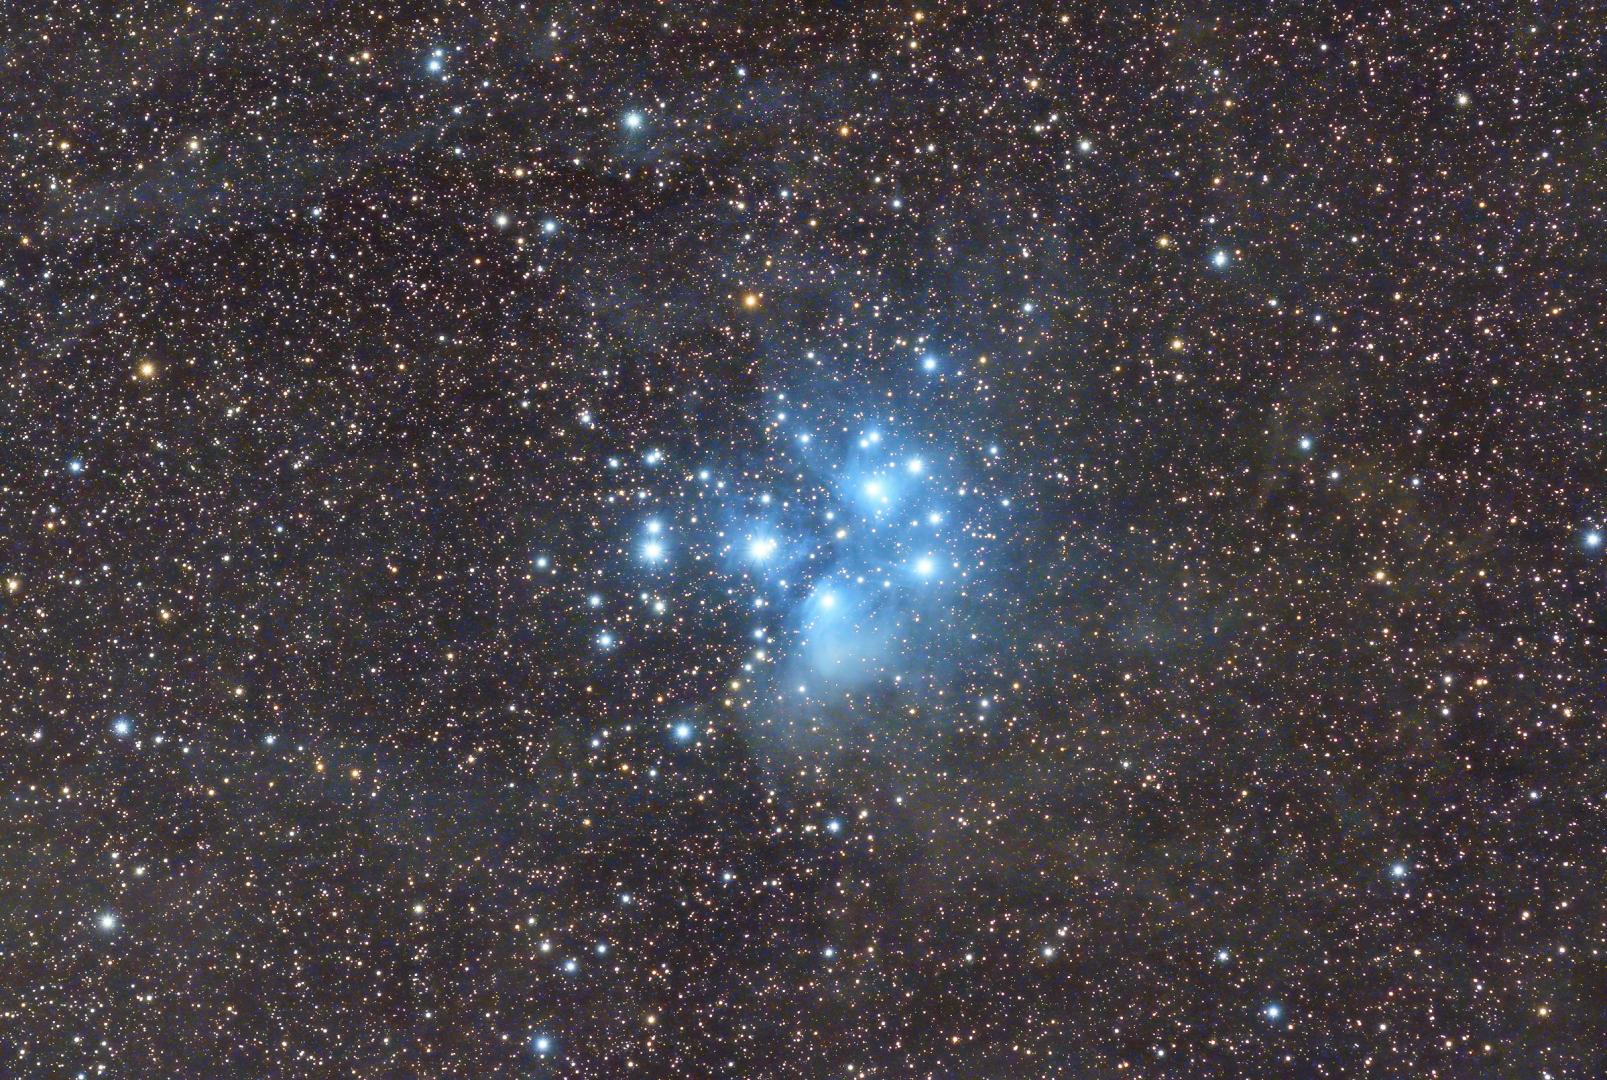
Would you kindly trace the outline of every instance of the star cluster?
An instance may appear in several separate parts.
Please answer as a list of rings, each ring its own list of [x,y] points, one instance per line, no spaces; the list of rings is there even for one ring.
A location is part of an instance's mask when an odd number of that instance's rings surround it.
[[[0,842],[0,1075],[22,1077],[1517,1077],[1588,1080],[1607,1074],[1607,778],[1600,620],[1606,610],[1601,19],[1584,5],[645,4],[536,6],[478,0],[424,7],[372,4],[17,5],[0,61],[0,338],[7,354],[0,489],[0,781],[10,824]]]

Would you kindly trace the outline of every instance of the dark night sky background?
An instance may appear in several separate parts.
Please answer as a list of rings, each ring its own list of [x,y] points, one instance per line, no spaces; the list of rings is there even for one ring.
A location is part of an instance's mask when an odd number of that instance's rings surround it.
[[[1607,777],[1604,773],[1604,129],[1602,12],[1588,4],[997,4],[82,3],[16,0],[0,48],[0,795],[0,1076],[552,1078],[1483,1077],[1589,1080],[1607,1075]]]

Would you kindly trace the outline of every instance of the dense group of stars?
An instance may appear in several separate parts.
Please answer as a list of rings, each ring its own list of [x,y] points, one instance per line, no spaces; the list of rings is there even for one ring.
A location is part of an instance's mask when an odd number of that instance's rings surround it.
[[[0,491],[0,782],[10,824],[0,842],[0,1075],[11,1077],[538,1077],[571,1078],[1599,1077],[1607,1074],[1607,747],[1601,625],[1607,606],[1601,21],[1586,5],[812,4],[160,4],[107,9],[72,1],[21,3],[0,56],[0,334],[7,356]]]

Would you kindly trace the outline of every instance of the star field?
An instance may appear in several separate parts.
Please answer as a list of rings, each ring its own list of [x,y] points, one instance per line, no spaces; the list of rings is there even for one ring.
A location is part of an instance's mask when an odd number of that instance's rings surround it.
[[[1607,1074],[1607,749],[1601,620],[1607,613],[1602,38],[1607,22],[1588,5],[645,4],[133,4],[24,1],[0,56],[0,338],[8,357],[0,416],[0,775],[0,1075],[11,1077],[536,1077],[569,1078],[1600,1077]]]

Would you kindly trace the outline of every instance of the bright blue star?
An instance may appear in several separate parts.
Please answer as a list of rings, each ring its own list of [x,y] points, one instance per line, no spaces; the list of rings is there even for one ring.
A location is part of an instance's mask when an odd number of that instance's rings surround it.
[[[655,518],[646,523],[645,530],[649,538],[643,544],[641,548],[642,555],[648,562],[659,562],[666,556],[666,545],[659,538],[663,532],[663,524]]]
[[[1220,249],[1213,253],[1211,259],[1212,265],[1218,269],[1226,268],[1229,264],[1231,257],[1227,251]]]

